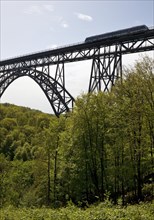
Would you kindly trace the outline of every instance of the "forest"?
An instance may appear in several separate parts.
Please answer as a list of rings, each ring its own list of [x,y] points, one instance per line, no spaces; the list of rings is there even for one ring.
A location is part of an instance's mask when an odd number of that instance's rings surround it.
[[[77,99],[73,111],[59,117],[39,111],[6,103],[0,105],[0,208],[2,209],[10,206],[23,209],[28,208],[45,208],[62,209],[70,204],[75,211],[77,206],[80,209],[87,209],[96,203],[99,207],[101,204],[120,205],[124,207],[130,204],[151,203],[151,217],[154,213],[154,132],[154,59],[147,57],[143,57],[132,67],[128,67],[124,69],[122,82],[119,80],[109,93],[105,93],[101,92],[97,93],[81,94]],[[114,219],[112,218],[89,218],[84,219]],[[131,218],[118,218],[116,219],[129,219]],[[81,219],[75,217],[71,219]],[[47,219],[45,218],[35,218],[38,219]]]

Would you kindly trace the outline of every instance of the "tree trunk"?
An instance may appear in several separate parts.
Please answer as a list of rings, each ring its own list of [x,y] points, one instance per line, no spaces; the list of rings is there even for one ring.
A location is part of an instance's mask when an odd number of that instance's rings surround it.
[[[51,199],[50,198],[50,186],[51,188],[50,181],[50,168],[51,164],[50,159],[50,150],[48,147],[48,165],[47,172],[48,178],[48,182],[47,186],[48,184],[47,189],[47,205],[50,206]]]
[[[55,150],[54,161],[54,184],[53,189],[54,187],[53,191],[54,190],[53,192],[54,196],[54,207],[56,207],[57,194],[56,190],[57,180],[57,160],[58,152],[57,148],[58,150],[59,140],[59,136],[57,139],[57,145]]]

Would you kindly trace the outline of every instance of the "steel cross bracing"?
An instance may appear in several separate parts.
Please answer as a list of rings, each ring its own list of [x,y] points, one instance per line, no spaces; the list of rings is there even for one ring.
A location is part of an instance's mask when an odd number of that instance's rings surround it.
[[[105,91],[109,91],[112,85],[114,85],[116,80],[122,78],[122,55],[125,54],[154,50],[154,29],[152,29],[143,34],[134,35],[127,37],[127,36],[116,39],[102,41],[91,43],[85,43],[85,42],[78,44],[61,48],[54,49],[52,50],[29,55],[24,56],[2,61],[0,61],[0,98],[7,87],[16,79],[22,76],[28,76],[35,80],[43,90],[49,101],[56,115],[59,116],[61,113],[69,111],[73,105],[74,99],[69,92],[65,89],[65,63],[92,59],[92,64],[91,73],[89,87],[89,92],[98,91],[100,90]],[[51,77],[51,72],[50,68],[52,65],[56,65],[55,77]]]

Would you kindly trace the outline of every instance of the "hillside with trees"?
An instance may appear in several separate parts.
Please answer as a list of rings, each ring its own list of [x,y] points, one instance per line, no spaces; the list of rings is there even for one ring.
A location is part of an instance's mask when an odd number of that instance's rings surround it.
[[[57,208],[66,206],[70,201],[74,204],[80,207],[87,207],[91,204],[98,203],[110,200],[112,204],[120,204],[124,205],[137,203],[141,201],[153,201],[154,195],[154,85],[154,60],[144,56],[143,60],[137,61],[134,67],[125,69],[123,76],[123,82],[117,82],[110,93],[103,93],[83,94],[76,100],[73,112],[58,118],[53,115],[46,114],[39,111],[13,105],[9,104],[0,104],[0,204],[1,208],[11,205],[15,207],[36,207],[38,208],[43,206]]]

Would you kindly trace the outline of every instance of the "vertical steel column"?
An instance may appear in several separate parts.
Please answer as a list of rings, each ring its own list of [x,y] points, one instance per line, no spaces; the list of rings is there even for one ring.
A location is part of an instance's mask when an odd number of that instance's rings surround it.
[[[89,86],[89,92],[92,92],[96,90],[97,91],[101,90],[101,78],[100,63],[100,59],[98,56],[97,58],[93,58],[92,63],[91,74]]]
[[[55,76],[56,83],[57,82],[62,86],[63,90],[61,94],[62,94],[62,97],[65,102],[66,102],[67,97],[65,91],[65,73],[64,66],[64,62],[60,63],[59,61],[57,64]],[[58,85],[56,84],[55,86],[57,87]]]
[[[65,77],[64,66],[64,62],[60,63],[58,63],[56,68],[55,79],[55,80],[61,84],[64,89],[65,87]],[[65,90],[63,90],[63,98],[65,101],[66,96],[65,98]]]
[[[65,79],[64,66],[64,62],[62,63],[58,63],[56,68],[55,79],[58,83],[59,82],[65,89]]]

